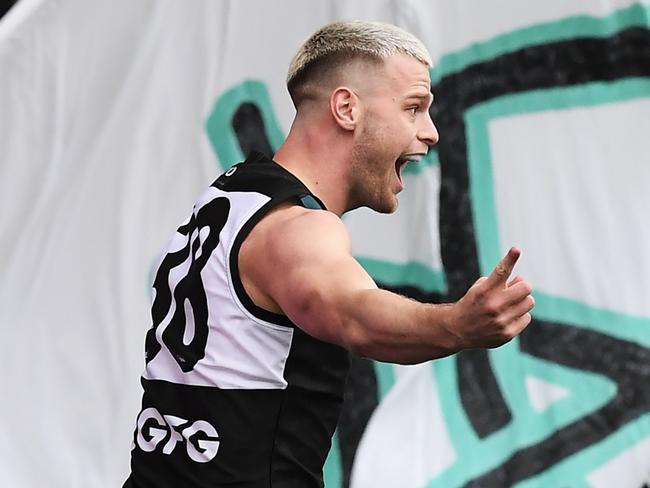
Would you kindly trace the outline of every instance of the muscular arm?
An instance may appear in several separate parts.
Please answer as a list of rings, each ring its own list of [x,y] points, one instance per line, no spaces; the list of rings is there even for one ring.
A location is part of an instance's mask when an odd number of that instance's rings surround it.
[[[400,363],[415,363],[445,356],[469,347],[493,347],[508,341],[523,329],[531,319],[528,313],[533,304],[529,284],[519,279],[507,287],[506,282],[519,251],[513,250],[488,278],[480,279],[458,303],[444,305],[423,304],[378,288],[372,279],[352,256],[350,241],[344,225],[336,215],[325,211],[308,210],[298,207],[289,207],[273,213],[258,224],[245,243],[240,256],[240,267],[245,273],[245,282],[307,333],[322,340],[338,344],[358,355],[384,361]]]

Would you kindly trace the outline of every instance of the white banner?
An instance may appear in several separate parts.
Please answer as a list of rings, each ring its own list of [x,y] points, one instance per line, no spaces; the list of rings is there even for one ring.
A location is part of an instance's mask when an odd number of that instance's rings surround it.
[[[408,174],[398,213],[387,217],[360,210],[346,216],[355,255],[381,285],[429,301],[454,300],[466,284],[488,270],[511,244],[524,248],[519,271],[535,284],[537,305],[530,334],[499,349],[410,367],[375,364],[379,401],[358,444],[353,467],[340,460],[338,434],[324,475],[329,486],[376,487],[552,486],[640,488],[650,477],[650,231],[648,224],[650,169],[646,140],[650,99],[650,5],[629,0],[517,2],[441,1],[178,1],[22,0],[0,21],[0,351],[4,366],[0,379],[0,485],[15,487],[119,487],[127,476],[132,434],[139,406],[145,332],[148,328],[151,269],[164,242],[186,216],[196,196],[253,144],[276,148],[289,127],[294,113],[283,82],[290,58],[303,40],[318,27],[333,20],[355,18],[388,21],[411,31],[425,42],[437,62],[432,72],[434,115],[442,140],[420,168]],[[258,118],[239,121],[250,131],[236,132],[233,119],[247,102],[257,109]]]

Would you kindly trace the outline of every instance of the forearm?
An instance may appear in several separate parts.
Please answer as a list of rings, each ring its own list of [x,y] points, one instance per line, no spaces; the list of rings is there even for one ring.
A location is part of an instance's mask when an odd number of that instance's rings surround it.
[[[344,304],[339,304],[341,344],[357,355],[394,363],[412,364],[447,356],[460,350],[460,340],[452,333],[454,317],[453,305],[447,304],[436,305],[420,303],[384,290],[376,289],[361,290],[349,297]]]

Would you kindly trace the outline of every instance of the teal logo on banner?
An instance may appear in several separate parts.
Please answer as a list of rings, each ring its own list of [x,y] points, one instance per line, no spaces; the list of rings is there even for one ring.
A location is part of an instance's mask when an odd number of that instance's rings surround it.
[[[588,475],[650,436],[650,320],[595,307],[564,297],[537,293],[533,324],[520,338],[497,350],[465,352],[433,363],[432,379],[439,391],[442,412],[457,459],[427,483],[428,488],[514,486],[521,488],[589,486]],[[500,256],[491,157],[487,123],[496,117],[554,109],[603,104],[650,97],[649,28],[650,6],[634,5],[603,18],[574,17],[513,32],[443,58],[432,74],[432,87],[437,99],[431,113],[443,137],[435,155],[443,170],[440,193],[430,197],[440,199],[440,240],[445,273],[443,286],[431,291],[429,282],[386,280],[370,265],[367,270],[385,287],[433,302],[457,300],[478,276],[488,273]],[[207,133],[224,170],[254,149],[271,155],[283,140],[264,82],[247,80],[221,95],[206,123]],[[349,479],[350,462],[343,459],[340,438],[336,437],[325,470],[326,486],[339,487]],[[389,392],[394,381],[391,365],[376,363],[376,390],[367,394],[381,397]],[[530,389],[544,390],[547,399],[542,405],[531,402]]]

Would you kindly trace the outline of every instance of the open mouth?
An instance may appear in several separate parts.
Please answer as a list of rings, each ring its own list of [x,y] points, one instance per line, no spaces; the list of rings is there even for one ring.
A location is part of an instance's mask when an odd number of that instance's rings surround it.
[[[408,160],[404,160],[403,158],[398,158],[395,163],[395,173],[396,171],[397,178],[401,186],[403,184],[401,176],[401,172],[404,167],[408,164]]]
[[[395,165],[395,170],[398,181],[403,187],[402,175],[402,171],[408,163],[415,163],[420,161],[424,156],[424,154],[406,154],[408,155],[401,156],[396,160]]]

